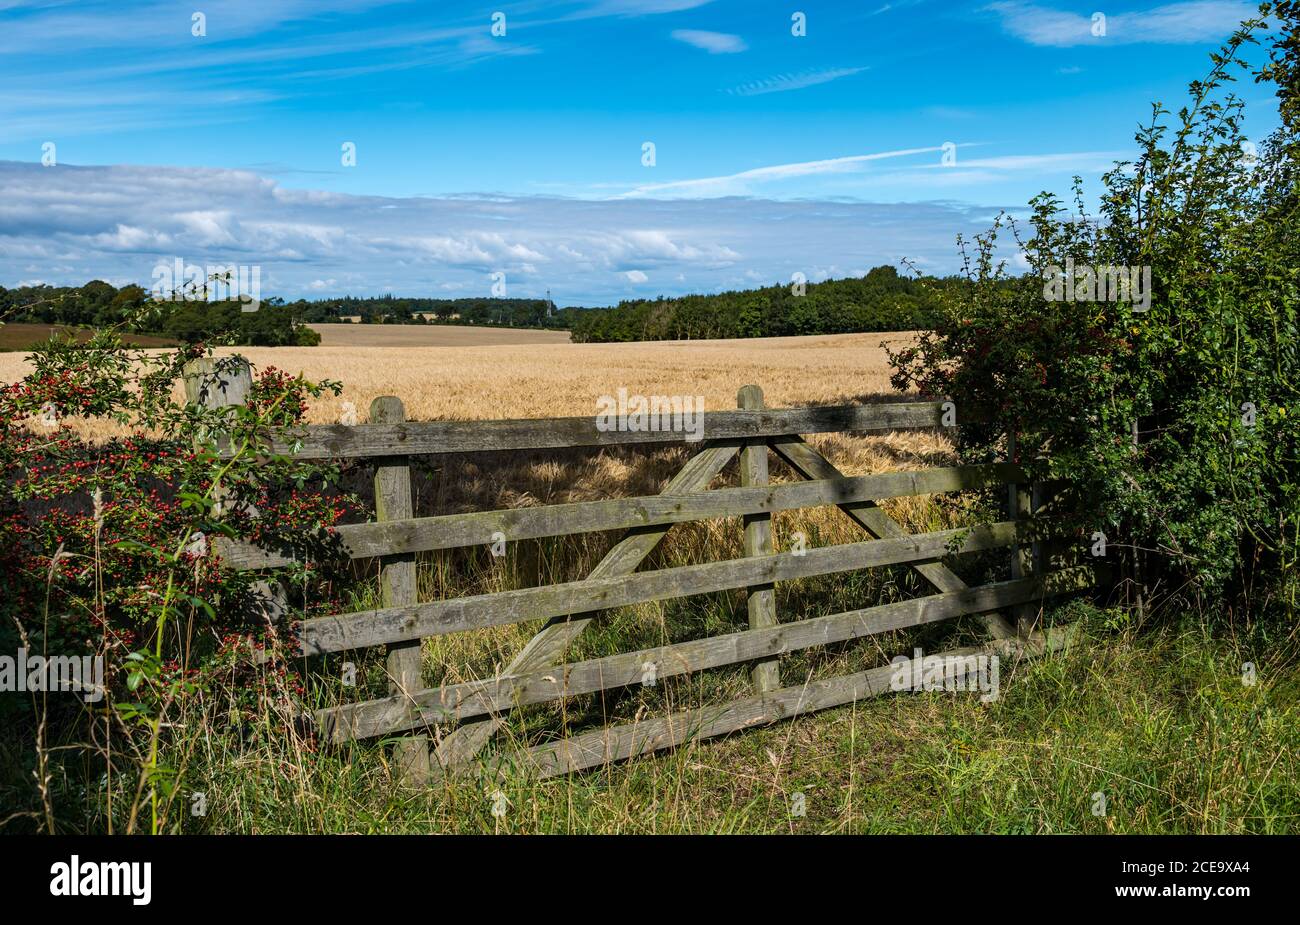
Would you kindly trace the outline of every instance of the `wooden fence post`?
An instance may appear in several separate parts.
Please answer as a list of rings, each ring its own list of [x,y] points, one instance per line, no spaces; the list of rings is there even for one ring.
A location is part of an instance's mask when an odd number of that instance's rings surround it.
[[[187,402],[211,410],[245,404],[252,390],[252,375],[250,363],[243,357],[220,359],[204,357],[189,361],[183,368],[183,380]],[[253,583],[253,592],[262,615],[269,625],[277,625],[288,610],[288,595],[283,583],[261,580]],[[214,498],[220,506],[228,495],[218,484],[214,489]],[[253,652],[254,661],[259,662],[265,658],[264,650],[255,648]],[[246,509],[251,516],[257,517],[257,509],[248,504]]]
[[[1145,571],[1143,564],[1144,555],[1137,542],[1134,538],[1129,544],[1131,552],[1130,561],[1131,565],[1130,572],[1133,587],[1136,594],[1136,607],[1139,623],[1144,620],[1146,600]],[[1131,424],[1131,441],[1135,454],[1141,454],[1141,443],[1140,418],[1135,416]]]
[[[189,361],[184,368],[183,379],[188,402],[209,409],[245,404],[252,388],[251,368],[247,360],[241,357],[218,359],[205,357]]]
[[[403,455],[379,458],[374,479],[376,518],[380,522],[413,517],[412,488],[409,458]],[[395,607],[416,604],[418,599],[415,554],[382,556],[380,579],[382,607]],[[387,668],[390,696],[406,696],[422,687],[422,662],[420,640],[387,646]],[[400,739],[394,749],[394,760],[402,782],[415,787],[427,783],[429,774],[429,754],[428,737],[422,735]],[[404,405],[398,397],[382,396],[373,400],[370,407],[370,423],[375,424],[392,424],[405,422]]]
[[[190,361],[183,367],[183,379],[188,403],[209,410],[244,405],[249,397],[252,387],[251,365],[242,357],[220,359],[204,357]],[[219,510],[226,496],[220,485],[216,485],[213,494]],[[222,434],[214,435],[219,446],[225,442]],[[256,517],[256,509],[249,512]]]
[[[742,487],[763,486],[768,485],[768,446],[765,439],[747,441],[741,453],[740,474]],[[744,552],[746,556],[770,555],[774,552],[770,513],[744,515]],[[777,625],[774,587],[771,583],[749,587],[747,601],[750,629],[758,629]],[[759,693],[780,688],[779,659],[772,659],[755,664],[751,674],[754,690]],[[738,392],[738,405],[743,410],[760,410],[764,408],[763,393],[758,385],[745,385]]]

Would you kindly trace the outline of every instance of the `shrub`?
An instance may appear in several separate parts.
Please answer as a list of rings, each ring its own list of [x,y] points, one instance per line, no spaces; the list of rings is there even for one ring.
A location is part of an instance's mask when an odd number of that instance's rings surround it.
[[[35,732],[42,763],[46,733],[90,743],[84,757],[120,781],[132,762],[140,784],[103,825],[164,831],[182,770],[160,760],[172,730],[192,699],[206,697],[229,701],[228,721],[247,708],[252,678],[271,674],[289,696],[297,689],[272,626],[260,614],[247,575],[221,569],[212,541],[224,535],[280,540],[330,528],[357,503],[337,489],[335,471],[271,453],[271,440],[301,422],[309,398],[340,387],[335,383],[311,383],[271,368],[260,371],[245,406],[210,410],[173,401],[172,390],[186,363],[206,353],[201,346],[163,353],[126,348],[114,331],[103,331],[85,348],[53,340],[33,353],[33,373],[0,389],[0,571],[6,592],[0,595],[0,651],[55,655],[96,655],[104,658],[106,699],[96,706],[70,694],[23,701],[8,697],[3,721]],[[290,571],[299,607],[308,612],[332,605],[330,577],[303,567]],[[110,422],[129,433],[106,441],[87,440],[72,426],[77,420]],[[47,787],[42,786],[47,827],[57,827]],[[251,658],[255,647],[268,653],[265,661]],[[44,765],[35,769],[40,782],[48,775]]]
[[[1300,119],[1296,2],[1273,6],[1280,32],[1267,62],[1252,71],[1243,56],[1268,26],[1263,18],[1246,23],[1217,54],[1207,79],[1190,84],[1190,101],[1174,117],[1158,104],[1137,138],[1140,155],[1105,174],[1101,216],[1087,217],[1076,177],[1074,214],[1063,212],[1060,199],[1045,193],[1031,201],[1030,236],[1023,240],[1015,220],[1003,218],[964,251],[971,288],[947,291],[941,322],[914,346],[894,352],[895,385],[951,397],[968,419],[983,413],[988,424],[962,428],[962,450],[969,458],[990,459],[1006,451],[1003,434],[1018,432],[1020,461],[1069,481],[1066,511],[1130,551],[1130,574],[1157,595],[1178,591],[1230,612],[1281,607],[1294,615],[1300,523],[1300,333],[1297,322]],[[1243,70],[1276,85],[1283,123],[1256,154],[1241,131],[1243,103],[1226,89]],[[1087,300],[1086,268],[1149,268],[1153,291],[1148,311],[1133,297],[1112,301]],[[997,258],[997,245],[1011,233],[1032,271],[1014,278]],[[1054,299],[1070,290],[1050,290],[1055,269],[1073,266],[1074,300]]]

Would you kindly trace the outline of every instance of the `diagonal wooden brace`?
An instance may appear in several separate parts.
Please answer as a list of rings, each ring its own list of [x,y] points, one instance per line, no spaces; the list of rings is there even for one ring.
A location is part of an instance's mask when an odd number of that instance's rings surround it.
[[[840,478],[844,475],[828,460],[799,436],[773,437],[768,442],[774,451],[803,477],[810,479]],[[867,501],[838,505],[841,510],[874,537],[880,539],[908,536],[907,532],[873,502]],[[928,582],[941,592],[960,591],[969,586],[941,562],[929,562],[913,566]],[[997,639],[1013,638],[1017,635],[1015,625],[999,613],[994,612],[979,615],[990,635]]]
[[[557,663],[571,644],[595,618],[595,612],[552,620],[538,632],[501,673],[506,676],[530,672]],[[432,771],[436,775],[454,766],[468,763],[483,749],[504,722],[504,717],[493,716],[487,719],[461,725],[444,738],[432,755]],[[612,577],[632,574],[667,534],[671,525],[632,529],[605,555],[588,576],[592,578]],[[729,441],[710,445],[691,459],[663,489],[662,495],[684,495],[704,490],[740,450],[741,441]]]

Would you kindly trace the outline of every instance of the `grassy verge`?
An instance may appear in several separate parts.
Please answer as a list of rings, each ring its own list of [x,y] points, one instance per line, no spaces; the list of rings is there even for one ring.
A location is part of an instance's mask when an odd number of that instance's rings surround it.
[[[520,774],[499,784],[464,779],[413,795],[393,788],[380,749],[362,748],[350,753],[293,753],[269,737],[262,746],[237,748],[225,737],[215,740],[190,784],[206,793],[208,816],[186,819],[186,830],[237,832],[424,832],[621,833],[724,832],[1274,833],[1300,831],[1300,673],[1289,663],[1253,652],[1243,643],[1211,639],[1198,621],[1155,633],[1109,628],[1116,616],[1076,605],[1067,609],[1088,628],[1083,642],[1065,653],[1021,664],[1003,675],[1001,698],[985,705],[973,694],[920,693],[889,696],[565,779],[535,782]],[[1256,684],[1242,683],[1242,662],[1256,661]],[[1094,815],[1098,793],[1105,794],[1105,815]],[[804,816],[793,814],[802,793]]]

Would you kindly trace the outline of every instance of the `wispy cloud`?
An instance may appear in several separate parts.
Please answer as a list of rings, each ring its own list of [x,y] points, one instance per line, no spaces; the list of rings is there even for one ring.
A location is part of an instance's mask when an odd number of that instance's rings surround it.
[[[782,74],[742,84],[725,90],[728,94],[740,96],[753,96],[797,90],[816,85],[827,83],[866,71],[867,67],[850,67],[815,70],[792,74]]]
[[[588,9],[592,15],[623,15],[638,16],[682,11],[695,8],[709,4],[713,0],[599,0]]]
[[[1109,168],[1116,161],[1132,155],[1128,152],[1118,151],[1092,151],[1067,153],[1020,155],[1010,155],[988,158],[960,159],[953,165],[965,169],[1012,171],[1033,171],[1071,169],[1090,171]],[[923,169],[947,170],[952,169],[941,164],[918,165]]]
[[[868,162],[942,151],[942,147],[925,147],[786,164],[751,169],[728,175],[674,181],[640,186],[624,194],[622,198],[657,196],[677,196],[707,197],[743,195],[755,184],[819,175],[852,172]]]
[[[678,29],[671,33],[672,38],[713,54],[725,54],[738,53],[747,50],[748,46],[740,36],[724,33],[700,30],[692,30]]]
[[[1094,17],[1015,0],[990,4],[986,9],[998,13],[1007,32],[1033,45],[1065,47],[1087,45],[1157,43],[1172,44],[1224,40],[1242,21],[1256,14],[1256,6],[1245,0],[1190,0],[1166,4],[1141,11],[1104,15],[1105,34],[1094,34]]]

